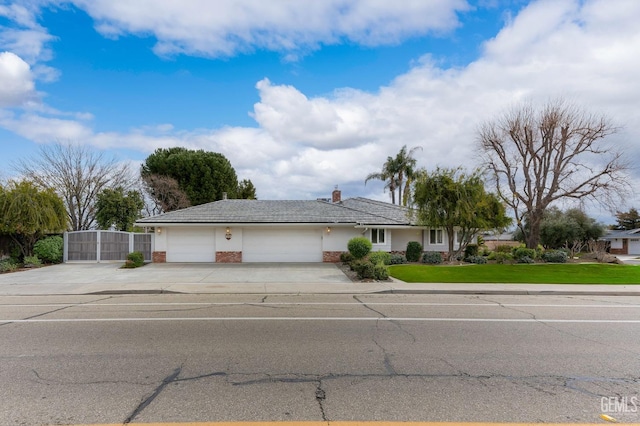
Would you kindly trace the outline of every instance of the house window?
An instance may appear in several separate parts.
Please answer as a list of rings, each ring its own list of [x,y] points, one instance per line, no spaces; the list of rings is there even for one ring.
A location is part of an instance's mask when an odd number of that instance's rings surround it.
[[[430,232],[430,244],[442,244],[443,242],[443,231],[440,229],[431,229]]]
[[[456,234],[456,240],[458,244],[461,244],[462,242],[463,232],[461,231],[457,231]]]
[[[371,232],[371,240],[373,244],[385,244],[385,230],[383,229],[372,229]]]

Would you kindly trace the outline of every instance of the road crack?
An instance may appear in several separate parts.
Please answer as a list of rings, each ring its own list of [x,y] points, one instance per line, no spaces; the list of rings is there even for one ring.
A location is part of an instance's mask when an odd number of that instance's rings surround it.
[[[322,387],[322,380],[317,380],[317,386],[315,392],[315,398],[318,403],[321,414],[322,420],[329,424],[329,420],[326,415],[324,404],[326,397],[326,391]]]
[[[49,311],[33,315],[22,319],[23,320],[28,320],[40,317],[57,312],[70,308],[81,306],[83,305],[97,302],[110,299],[113,297],[111,296],[107,297],[104,297],[97,299],[79,303],[70,304],[66,304],[59,308],[53,309]],[[15,323],[12,321],[6,321],[8,322],[3,322],[0,326],[2,326]]]
[[[123,424],[128,424],[144,410],[162,391],[167,385],[176,380],[182,370],[182,365],[173,371],[173,373],[166,377],[158,387],[154,390],[152,394],[143,400],[133,411],[125,420]]]

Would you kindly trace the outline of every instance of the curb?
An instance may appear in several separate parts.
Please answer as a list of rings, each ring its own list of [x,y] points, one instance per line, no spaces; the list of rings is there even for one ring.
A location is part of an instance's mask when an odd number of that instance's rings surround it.
[[[640,293],[636,291],[574,291],[560,290],[556,291],[552,290],[491,290],[487,289],[467,290],[453,290],[421,289],[409,290],[411,289],[393,289],[376,292],[376,294],[442,294],[475,295],[533,295],[560,295],[573,296],[578,295],[601,296],[640,296]]]

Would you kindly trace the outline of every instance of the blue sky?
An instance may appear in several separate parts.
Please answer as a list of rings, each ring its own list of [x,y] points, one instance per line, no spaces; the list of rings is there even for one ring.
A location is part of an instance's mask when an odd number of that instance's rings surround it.
[[[229,158],[240,178],[251,178],[261,199],[305,199],[328,196],[336,184],[346,196],[365,196],[388,201],[380,183],[364,183],[365,175],[378,170],[387,156],[395,154],[403,145],[424,147],[417,156],[420,167],[476,166],[475,132],[478,125],[523,100],[541,101],[561,95],[613,118],[622,129],[612,140],[625,148],[632,165],[640,158],[640,84],[637,79],[640,45],[640,2],[633,0],[550,0],[544,1],[462,0],[428,0],[392,2],[381,0],[272,1],[244,0],[135,0],[42,0],[0,1],[0,178],[14,178],[11,161],[35,156],[40,146],[58,141],[89,144],[137,167],[157,147],[181,146],[220,152]],[[633,186],[640,181],[638,168],[632,169]],[[594,205],[595,216],[606,217],[609,213]],[[629,205],[640,206],[636,196],[629,198]]]

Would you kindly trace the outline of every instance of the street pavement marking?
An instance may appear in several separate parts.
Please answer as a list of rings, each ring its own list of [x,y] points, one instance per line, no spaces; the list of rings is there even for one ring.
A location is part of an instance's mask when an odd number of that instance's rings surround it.
[[[50,307],[73,306],[83,307],[90,306],[95,307],[106,306],[110,307],[117,306],[257,306],[286,306],[290,305],[295,306],[320,306],[345,305],[360,306],[364,305],[377,306],[432,306],[439,307],[458,306],[481,307],[541,307],[564,308],[640,308],[640,304],[636,305],[586,304],[529,304],[493,303],[404,303],[382,302],[365,302],[361,303],[355,302],[267,302],[194,302],[142,302],[136,303],[132,302],[130,303],[69,303],[47,304],[0,304],[0,307]]]
[[[86,322],[130,322],[169,321],[401,321],[424,322],[509,322],[532,323],[591,323],[596,324],[600,323],[607,324],[639,324],[640,320],[592,320],[564,319],[500,318],[479,318],[415,317],[191,317],[179,318],[165,317],[157,317],[153,318],[145,317],[131,318],[96,318],[44,319],[40,318],[32,319],[1,319],[0,323],[63,323]]]

